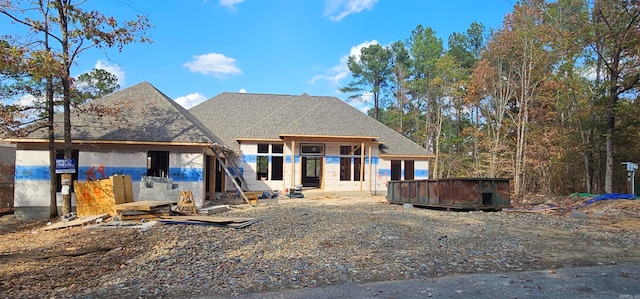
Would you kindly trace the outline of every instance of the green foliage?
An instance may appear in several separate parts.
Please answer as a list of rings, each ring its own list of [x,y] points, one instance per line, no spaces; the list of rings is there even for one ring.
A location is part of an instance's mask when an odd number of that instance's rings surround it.
[[[86,103],[91,100],[96,99],[114,92],[120,88],[117,77],[106,70],[100,69],[94,69],[88,73],[81,74],[75,82],[77,97],[73,100],[78,104]]]
[[[347,65],[354,79],[345,87],[340,88],[340,92],[351,93],[350,98],[355,99],[362,99],[365,93],[370,93],[373,97],[374,102],[375,118],[378,119],[378,113],[380,106],[381,94],[388,85],[388,82],[391,71],[389,63],[392,54],[390,50],[378,44],[373,44],[369,46],[362,48],[360,56],[349,56]]]

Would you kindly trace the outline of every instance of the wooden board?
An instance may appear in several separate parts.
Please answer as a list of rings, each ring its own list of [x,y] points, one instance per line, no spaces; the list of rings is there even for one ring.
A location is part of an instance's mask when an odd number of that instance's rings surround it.
[[[132,183],[132,179],[131,175],[124,175],[123,178],[124,190],[125,202],[132,202],[134,201],[133,196]]]
[[[112,215],[116,215],[115,205],[133,201],[131,175],[115,175],[108,178],[95,181],[83,182],[74,181],[74,189],[76,197],[76,208],[78,216],[88,216],[106,213]]]
[[[256,218],[249,218],[229,217],[225,217],[205,216],[175,216],[170,219],[181,220],[186,220],[206,222],[219,223],[239,223],[253,220]]]
[[[125,216],[145,215],[154,214],[165,214],[169,215],[171,212],[171,208],[168,206],[162,206],[164,207],[160,207],[150,210],[151,211],[131,210],[124,210],[118,211],[118,215]]]
[[[134,220],[138,220],[142,219],[151,220],[159,219],[162,217],[168,216],[171,214],[169,213],[160,213],[159,214],[155,214],[135,215],[127,215],[119,216],[122,221]]]
[[[158,207],[165,206],[170,206],[173,202],[163,201],[138,201],[134,202],[115,205],[114,208],[117,211],[129,210],[150,211]]]
[[[71,227],[76,226],[81,226],[96,221],[97,219],[111,217],[107,214],[103,214],[101,215],[97,215],[82,217],[75,219],[71,221],[61,221],[48,226],[43,229],[46,231],[51,230]]]
[[[256,218],[252,220],[240,223],[222,223],[208,222],[188,220],[171,219],[172,217],[161,217],[164,218],[157,221],[164,224],[175,224],[196,225],[213,226],[220,227],[233,228],[237,229],[246,227],[260,221],[261,220]]]

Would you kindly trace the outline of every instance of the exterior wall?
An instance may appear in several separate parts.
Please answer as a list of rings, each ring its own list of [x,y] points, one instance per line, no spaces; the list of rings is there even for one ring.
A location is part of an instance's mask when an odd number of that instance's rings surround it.
[[[116,174],[124,174],[131,175],[134,200],[138,200],[141,178],[147,174],[147,150],[160,150],[169,151],[169,175],[179,186],[180,190],[192,192],[197,205],[201,206],[204,192],[203,170],[204,166],[202,149],[192,147],[182,151],[170,147],[156,148],[148,148],[139,146],[123,147],[116,148],[104,148],[100,150],[84,149],[79,149],[78,160],[78,181],[85,181],[89,178],[101,179]],[[30,219],[47,218],[49,214],[49,174],[48,151],[40,149],[36,150],[25,148],[19,148],[16,153],[14,204],[16,216],[20,219]],[[62,196],[58,193],[57,202],[59,211],[62,203]],[[75,207],[75,197],[72,193],[72,206]]]
[[[357,191],[386,192],[387,188],[386,183],[390,180],[391,166],[391,160],[385,160],[378,157],[379,153],[377,144],[371,147],[371,165],[369,161],[369,146],[365,144],[364,153],[364,171],[363,182],[357,181],[341,181],[340,176],[340,157],[351,157],[359,160],[361,155],[344,156],[340,155],[340,146],[361,146],[359,142],[312,142],[296,141],[293,172],[291,158],[292,147],[290,142],[284,143],[284,154],[271,153],[271,146],[269,153],[257,153],[257,143],[243,141],[241,145],[242,160],[237,162],[249,186],[249,190],[258,191],[283,190],[302,183],[302,158],[300,151],[300,144],[323,144],[325,149],[322,161],[322,185],[325,191]],[[256,173],[257,156],[269,156],[269,178],[265,180],[257,180]],[[283,180],[271,180],[272,160],[273,156],[284,156],[284,171]],[[414,179],[428,179],[428,161],[414,161]],[[231,182],[226,182],[226,190],[236,190]],[[351,176],[353,180],[353,167],[354,159],[351,159]],[[404,179],[404,163],[402,163],[402,173]]]
[[[380,159],[380,162],[378,174],[378,178],[385,183],[391,180],[391,160],[402,160],[401,180],[405,180],[405,170],[404,159],[399,158],[397,159]],[[414,160],[414,179],[416,180],[429,178],[429,165],[428,160],[420,161]],[[386,186],[384,189],[386,190]]]
[[[248,184],[248,189],[254,191],[262,191],[285,190],[284,182],[288,180],[285,176],[284,180],[271,180],[270,176],[268,180],[260,180],[256,179],[257,163],[257,156],[269,156],[269,174],[271,174],[272,166],[272,161],[271,157],[276,156],[282,157],[286,155],[286,149],[284,149],[285,154],[279,153],[271,153],[271,145],[268,154],[263,154],[265,153],[258,154],[257,145],[259,143],[242,143],[240,147],[242,152],[241,161],[236,161],[237,164],[241,172]],[[230,180],[225,180],[225,186],[226,190],[235,190],[236,188]],[[287,170],[286,168],[284,171],[286,177]]]
[[[369,159],[369,146],[365,144],[364,151],[364,174],[362,184],[359,180],[353,181],[354,172],[359,170],[353,168],[354,159],[360,159],[360,155],[344,156],[340,155],[340,146],[360,146],[362,143],[337,142],[339,143],[325,143],[325,154],[323,174],[324,184],[325,190],[330,191],[367,191],[376,189],[376,179],[375,175],[379,161],[377,146],[373,146],[371,150],[373,158],[370,166]],[[340,181],[340,157],[352,157],[350,166],[351,174],[351,180],[345,181]]]
[[[15,164],[16,152],[16,147],[10,144],[0,142],[0,213],[1,213],[13,210]]]
[[[15,214],[18,219],[36,219],[49,217],[49,208],[50,204],[49,199],[49,160],[48,151],[44,150],[17,150],[16,155],[14,197],[14,204]]]
[[[147,152],[117,151],[80,151],[78,158],[78,181],[83,182],[88,181],[89,177],[98,179],[107,178],[112,175],[130,175],[132,178],[132,189],[134,200],[138,200],[138,196],[140,189],[139,184],[141,177],[146,175],[147,169],[146,163],[147,159]]]
[[[178,184],[178,188],[181,191],[192,191],[196,206],[202,206],[203,204],[205,185],[204,179],[205,157],[203,153],[183,152],[170,152],[169,171],[169,177],[173,179],[174,183]]]

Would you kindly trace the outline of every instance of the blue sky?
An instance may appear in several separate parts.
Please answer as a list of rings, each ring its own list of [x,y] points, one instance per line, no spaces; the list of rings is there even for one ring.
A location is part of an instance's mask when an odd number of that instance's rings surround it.
[[[334,96],[346,100],[347,96],[337,90],[352,80],[345,63],[347,57],[358,53],[360,47],[375,42],[386,46],[397,40],[406,40],[418,24],[432,27],[445,44],[451,32],[464,32],[473,21],[481,22],[488,28],[499,28],[505,15],[512,10],[515,0],[450,0],[193,0],[171,1],[117,0],[89,1],[84,7],[98,10],[121,21],[133,19],[137,13],[148,16],[154,27],[149,31],[153,44],[133,44],[125,46],[123,51],[93,49],[80,55],[72,72],[76,76],[93,68],[103,68],[117,75],[123,88],[146,80],[187,108],[223,92],[242,92],[298,95],[304,93],[313,95]]]

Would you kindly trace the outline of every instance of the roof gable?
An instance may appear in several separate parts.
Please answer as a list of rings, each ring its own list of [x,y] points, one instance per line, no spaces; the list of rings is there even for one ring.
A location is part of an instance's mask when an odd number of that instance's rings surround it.
[[[302,96],[263,94],[235,93],[223,93],[188,110],[228,145],[235,144],[237,139],[277,139],[281,134],[304,135],[359,136],[378,136],[379,140],[385,143],[381,148],[385,154],[425,156],[432,156],[430,152],[390,128],[335,97],[300,95]]]
[[[147,82],[143,82],[95,100],[72,111],[71,119],[73,140],[98,141],[124,141],[147,142],[186,143],[208,143],[217,142],[217,138],[185,109]],[[63,133],[63,122],[61,114],[56,114],[55,118],[56,128],[56,139],[62,139]],[[48,134],[45,127],[30,134],[25,139],[46,139]]]

